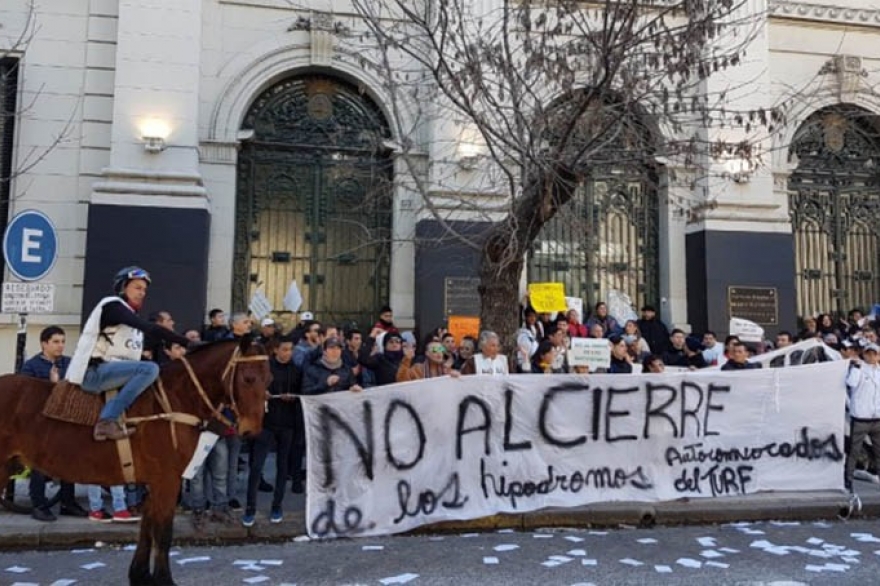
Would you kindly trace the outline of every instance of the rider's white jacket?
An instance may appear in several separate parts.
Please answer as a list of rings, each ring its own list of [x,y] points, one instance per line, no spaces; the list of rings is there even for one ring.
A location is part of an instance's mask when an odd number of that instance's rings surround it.
[[[143,332],[128,325],[120,324],[108,327],[101,331],[100,324],[103,307],[111,302],[121,302],[131,309],[119,296],[107,296],[100,301],[90,315],[84,326],[67,372],[67,380],[75,384],[81,384],[92,358],[98,358],[105,361],[122,360],[140,361],[143,347]]]

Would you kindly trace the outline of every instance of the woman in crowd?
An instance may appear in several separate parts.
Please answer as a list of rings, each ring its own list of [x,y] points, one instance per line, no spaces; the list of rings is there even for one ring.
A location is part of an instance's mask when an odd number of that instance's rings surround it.
[[[537,313],[531,307],[527,307],[523,313],[523,325],[517,333],[517,365],[521,372],[528,372],[528,366],[532,357],[538,346],[539,340],[543,339],[544,335],[544,330],[543,325],[538,319]]]
[[[809,316],[804,316],[802,320],[804,325],[803,330],[799,333],[798,337],[800,340],[804,340],[816,337],[818,333],[817,322],[816,318]]]
[[[630,348],[635,347],[635,352],[632,356],[639,362],[652,352],[651,348],[647,342],[642,336],[637,323],[635,320],[627,320],[624,325],[623,334],[624,340]]]
[[[549,340],[543,340],[538,346],[531,360],[531,369],[529,372],[536,374],[550,374],[554,373],[553,365],[556,353],[554,344]]]
[[[611,346],[611,358],[608,374],[631,374],[633,369],[631,358],[628,351],[627,345],[622,336],[618,335],[614,335],[609,338],[609,342]]]
[[[466,362],[471,359],[474,355],[477,344],[477,340],[471,336],[465,336],[459,346],[458,353],[454,361],[453,366],[454,369],[460,372]]]
[[[425,354],[425,361],[413,365],[414,350],[408,347],[404,349],[404,356],[399,368],[397,376],[397,382],[406,382],[416,380],[446,376],[458,376],[460,373],[452,368],[452,357],[448,354],[445,346],[440,342],[435,341],[428,344]]]
[[[570,338],[584,338],[588,337],[588,331],[586,326],[580,322],[580,317],[579,312],[575,309],[571,309],[565,314],[568,321],[568,334]]]

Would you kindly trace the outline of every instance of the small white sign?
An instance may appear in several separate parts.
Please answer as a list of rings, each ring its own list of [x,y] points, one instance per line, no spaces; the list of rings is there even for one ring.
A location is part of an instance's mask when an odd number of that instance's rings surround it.
[[[201,469],[211,451],[216,443],[219,439],[219,435],[206,431],[200,433],[198,444],[191,460],[182,475],[182,478],[192,480]]]
[[[273,310],[272,305],[262,289],[260,287],[253,295],[250,301],[249,306],[250,311],[256,316],[256,318],[261,320],[269,315]]]
[[[751,321],[740,318],[732,317],[729,323],[729,331],[731,335],[738,336],[741,341],[746,342],[762,342],[764,335],[764,329],[755,323]]]
[[[2,292],[2,313],[26,313],[30,314],[47,313],[52,313],[54,309],[55,284],[24,282],[4,282]]]
[[[609,368],[611,356],[609,340],[602,338],[598,339],[594,338],[571,338],[571,347],[568,353],[568,361],[570,366],[589,366],[591,373],[600,368]]]

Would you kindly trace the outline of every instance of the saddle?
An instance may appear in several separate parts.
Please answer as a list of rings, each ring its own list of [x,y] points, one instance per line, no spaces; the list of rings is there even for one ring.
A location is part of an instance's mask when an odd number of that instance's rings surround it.
[[[54,385],[49,397],[44,406],[42,413],[45,417],[69,423],[84,425],[92,427],[98,422],[100,414],[105,402],[117,394],[116,390],[98,394],[89,393],[82,390],[80,386],[63,379]],[[121,467],[126,483],[135,483],[135,474],[133,460],[129,438],[126,437],[116,442]]]
[[[42,413],[45,417],[65,422],[82,425],[93,426],[98,422],[100,413],[104,405],[103,394],[94,394],[83,391],[79,386],[63,379],[55,384],[48,399],[45,404]]]

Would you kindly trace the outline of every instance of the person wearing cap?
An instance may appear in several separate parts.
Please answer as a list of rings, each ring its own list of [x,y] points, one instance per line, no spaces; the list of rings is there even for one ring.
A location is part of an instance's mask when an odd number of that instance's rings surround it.
[[[159,367],[155,362],[141,361],[145,334],[168,343],[176,343],[186,347],[188,340],[169,329],[147,321],[136,314],[143,306],[151,279],[147,270],[132,265],[116,272],[113,283],[114,294],[100,300],[86,321],[66,374],[69,382],[80,385],[85,392],[100,393],[119,388],[119,393],[105,404],[93,431],[93,437],[97,441],[121,439],[135,432],[135,428],[122,425],[119,420],[126,409],[155,381],[159,374]]]
[[[322,345],[323,351],[320,358],[307,366],[303,375],[302,394],[307,395],[315,395],[348,390],[358,392],[364,390],[356,383],[356,378],[352,371],[342,360],[342,353],[344,346],[343,341],[335,337],[325,339]]]
[[[256,340],[259,343],[265,346],[271,353],[278,342],[280,338],[280,334],[276,322],[271,318],[268,317],[261,320],[260,325],[260,333]]]
[[[656,317],[656,310],[654,306],[650,305],[646,305],[641,308],[641,317],[637,322],[637,324],[642,336],[647,342],[653,354],[661,355],[668,349],[669,345],[670,332],[666,325]]]
[[[376,327],[359,350],[358,360],[361,365],[373,372],[376,386],[391,384],[396,382],[399,369],[404,356],[402,336],[396,333],[385,333],[381,335],[381,342],[377,342],[374,336],[378,336],[381,332]],[[381,352],[377,347],[377,343],[381,343]]]
[[[393,312],[391,307],[387,305],[380,308],[377,322],[373,325],[373,329],[379,329],[385,332],[400,334],[399,329],[393,324]]]
[[[851,436],[850,449],[845,466],[845,486],[852,491],[852,482],[856,464],[866,437],[870,437],[872,446],[880,446],[880,363],[880,347],[873,342],[864,347],[862,360],[851,358],[850,367],[845,381],[849,395],[849,406],[851,426]],[[880,470],[880,450],[873,450],[874,468]]]
[[[738,341],[733,344],[731,353],[727,361],[721,367],[722,371],[759,369],[763,366],[760,363],[748,361],[749,355],[748,349],[745,343]]]

